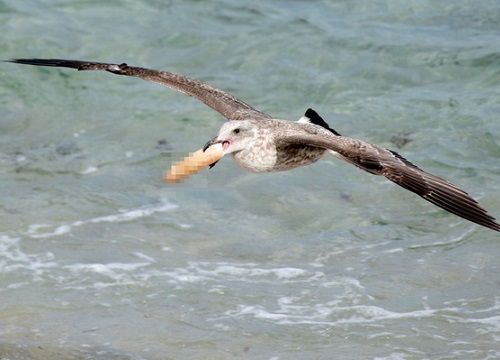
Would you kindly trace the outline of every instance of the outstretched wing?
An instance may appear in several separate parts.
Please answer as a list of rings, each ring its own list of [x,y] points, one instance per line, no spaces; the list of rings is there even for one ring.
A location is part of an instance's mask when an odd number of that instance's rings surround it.
[[[280,139],[281,143],[294,144],[300,144],[319,147],[332,150],[336,156],[370,173],[383,176],[400,186],[415,193],[435,205],[467,220],[500,232],[500,224],[467,193],[458,187],[441,178],[425,172],[395,152],[386,149],[360,140],[335,135],[323,130],[309,127],[306,131],[291,131]]]
[[[191,96],[199,100],[220,113],[229,120],[258,119],[267,119],[272,117],[268,115],[256,110],[247,104],[227,93],[201,81],[184,76],[175,74],[170,72],[129,66],[125,63],[117,64],[73,60],[53,59],[14,59],[8,61],[14,63],[41,66],[74,68],[80,71],[85,70],[105,70],[114,74],[137,77],[149,81],[161,84]]]

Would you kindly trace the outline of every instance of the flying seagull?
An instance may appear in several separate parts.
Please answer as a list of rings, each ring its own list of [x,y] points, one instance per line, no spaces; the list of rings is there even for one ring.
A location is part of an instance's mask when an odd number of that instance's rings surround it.
[[[166,86],[196,98],[221,114],[230,121],[223,124],[217,136],[205,144],[205,149],[216,143],[221,143],[225,154],[230,154],[235,162],[243,169],[254,173],[284,171],[313,163],[326,155],[331,154],[371,174],[384,176],[391,181],[404,188],[415,193],[435,205],[467,220],[500,232],[500,224],[469,195],[458,187],[441,178],[425,172],[395,152],[363,141],[341,135],[333,129],[312,109],[308,109],[298,121],[292,121],[277,119],[259,111],[231,95],[208,84],[198,80],[169,72],[129,66],[125,63],[117,64],[86,61],[54,59],[14,59],[8,61],[13,63],[42,66],[71,68],[79,70],[105,70],[114,74],[137,77]]]

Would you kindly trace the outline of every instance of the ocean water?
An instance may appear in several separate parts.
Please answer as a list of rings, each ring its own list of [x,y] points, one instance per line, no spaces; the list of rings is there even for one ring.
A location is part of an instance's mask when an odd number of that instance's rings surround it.
[[[194,99],[155,84],[101,72],[88,72],[0,63],[0,359],[447,359],[500,359],[500,235],[447,213],[382,178],[371,176],[333,158],[291,172],[259,175],[243,172],[226,157],[211,170],[202,172],[177,185],[162,183],[162,175],[172,162],[197,149],[216,134],[224,118]],[[464,188],[498,219],[500,214],[500,2],[496,1],[230,1],[128,1],[0,0],[1,58],[59,58],[106,61],[167,70],[198,78],[227,91],[260,110],[280,118],[297,119],[311,106],[337,131],[396,150],[415,164]]]

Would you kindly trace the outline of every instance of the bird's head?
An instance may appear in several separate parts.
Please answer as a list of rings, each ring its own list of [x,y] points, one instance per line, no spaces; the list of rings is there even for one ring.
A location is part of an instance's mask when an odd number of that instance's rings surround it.
[[[257,128],[252,122],[244,120],[239,121],[231,121],[224,123],[216,137],[206,143],[204,147],[204,150],[208,149],[212,144],[221,143],[223,147],[224,154],[233,154],[242,150],[251,145],[251,143],[257,136]]]

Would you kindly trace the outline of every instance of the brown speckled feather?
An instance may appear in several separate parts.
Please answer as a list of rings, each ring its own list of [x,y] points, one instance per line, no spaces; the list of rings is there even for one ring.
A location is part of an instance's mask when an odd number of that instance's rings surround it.
[[[201,101],[224,116],[227,120],[239,120],[251,118],[260,118],[265,119],[270,118],[270,116],[254,109],[247,104],[229,94],[201,81],[184,76],[175,74],[170,72],[129,66],[125,63],[119,64],[104,63],[87,61],[55,59],[17,59],[8,61],[14,63],[30,65],[54,67],[63,67],[75,69],[80,71],[91,70],[104,70],[115,74],[136,77],[163,85],[184,93],[193,97]]]

